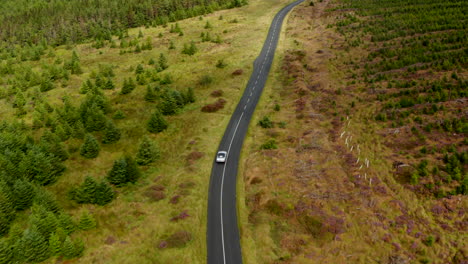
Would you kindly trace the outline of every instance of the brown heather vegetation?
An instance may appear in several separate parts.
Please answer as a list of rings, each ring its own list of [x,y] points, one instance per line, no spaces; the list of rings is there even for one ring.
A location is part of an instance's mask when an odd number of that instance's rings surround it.
[[[444,181],[428,189],[428,184],[448,175],[442,152],[420,152],[421,148],[443,150],[452,145],[454,149],[449,154],[466,152],[466,132],[446,133],[443,128],[429,132],[422,130],[420,123],[406,119],[409,124],[388,128],[375,118],[384,104],[377,99],[379,94],[395,92],[366,82],[357,69],[366,70],[364,61],[370,52],[370,40],[352,26],[346,30],[360,36],[361,41],[357,48],[350,46],[352,33],[339,33],[345,30],[331,27],[347,19],[352,9],[341,8],[342,1],[315,1],[313,6],[305,3],[295,8],[286,23],[286,36],[279,46],[278,53],[281,57],[273,68],[273,80],[267,86],[258,108],[257,120],[269,115],[273,123],[283,126],[264,129],[258,126],[252,128],[252,139],[247,141],[248,151],[243,171],[246,204],[243,233],[243,243],[246,260],[255,263],[465,263],[467,256],[466,232],[468,225],[466,220],[467,196],[454,192],[463,180],[453,180],[450,184]],[[462,117],[467,106],[465,98],[437,103],[445,107],[432,118],[424,116],[424,124],[442,122],[445,117]],[[422,73],[426,81],[437,80],[453,72],[434,67],[406,75],[404,67],[388,80],[393,83],[420,78]],[[260,144],[273,137],[278,144],[278,150],[260,150]],[[420,176],[417,183],[411,183],[412,174],[426,170],[429,176]],[[466,65],[460,65],[456,75],[461,79],[466,75]],[[428,104],[415,104],[411,111],[421,113]],[[439,166],[440,176],[432,173],[433,166]],[[443,195],[436,195],[434,189],[444,190]],[[452,85],[457,85],[457,80],[447,78]],[[416,135],[412,126],[417,126],[420,136]],[[423,159],[428,159],[428,165],[420,165]],[[414,113],[410,118],[418,120]]]

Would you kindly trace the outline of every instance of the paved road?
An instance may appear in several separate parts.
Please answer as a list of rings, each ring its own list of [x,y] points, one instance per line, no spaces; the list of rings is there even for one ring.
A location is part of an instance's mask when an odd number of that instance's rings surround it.
[[[207,260],[208,264],[242,264],[242,258],[240,244],[239,230],[237,220],[236,193],[236,179],[240,153],[244,138],[246,134],[250,120],[254,111],[263,89],[270,70],[281,29],[282,23],[287,13],[295,6],[305,0],[299,0],[288,5],[278,12],[274,18],[270,27],[267,38],[260,54],[254,63],[254,68],[251,76],[243,95],[232,116],[218,149],[228,151],[228,157],[226,163],[219,164],[214,161],[212,170],[209,190],[208,209],[207,244]]]

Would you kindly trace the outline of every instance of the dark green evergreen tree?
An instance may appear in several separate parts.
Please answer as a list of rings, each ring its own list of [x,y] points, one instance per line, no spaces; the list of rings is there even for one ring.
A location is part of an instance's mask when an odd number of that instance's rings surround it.
[[[62,252],[61,252],[65,259],[71,259],[75,257],[75,249],[74,244],[69,236],[67,236],[63,244],[62,248]]]
[[[96,190],[95,203],[102,206],[111,202],[115,197],[115,193],[111,187],[107,182],[103,181],[100,183],[99,183]]]
[[[193,88],[189,87],[186,92],[186,93],[183,94],[184,103],[187,104],[196,102],[195,101],[195,96]]]
[[[94,138],[91,134],[87,134],[85,137],[85,139],[83,144],[81,147],[80,151],[80,155],[86,158],[95,158],[98,156],[100,149],[99,143],[98,142],[95,137]]]
[[[97,131],[101,131],[105,126],[107,118],[104,114],[96,104],[93,104],[87,112],[88,115],[86,119],[85,126],[86,130],[89,132]]]
[[[144,97],[146,101],[151,102],[155,102],[157,99],[157,95],[153,88],[149,85],[148,84],[146,91],[145,97]]]
[[[36,187],[35,190],[35,195],[33,201],[35,204],[43,206],[47,211],[50,211],[54,213],[58,213],[60,211],[60,207],[58,204],[56,199],[53,194],[49,192],[45,189]]]
[[[1,236],[9,232],[11,222],[12,222],[15,216],[14,205],[10,199],[9,201],[7,194],[5,193],[0,193],[0,236]]]
[[[81,216],[79,221],[78,228],[81,230],[88,230],[92,229],[96,227],[96,222],[92,215],[87,211],[84,211]]]
[[[169,67],[167,59],[163,53],[161,53],[159,57],[159,60],[158,60],[160,68],[163,70],[167,69]]]
[[[112,80],[113,79],[108,78],[103,87],[103,89],[112,90],[116,87],[115,86]]]
[[[49,257],[48,244],[46,240],[37,230],[31,229],[27,229],[24,233],[22,239],[21,237],[20,245],[24,261],[29,262],[41,262],[45,260]]]
[[[120,110],[118,110],[114,113],[113,118],[114,119],[124,119],[126,117],[125,114]]]
[[[169,50],[176,49],[174,42],[171,40],[169,46]]]
[[[136,75],[137,74],[141,74],[144,73],[144,67],[140,64],[138,64],[135,70]]]
[[[102,143],[107,144],[115,143],[116,142],[120,139],[121,135],[121,133],[120,131],[110,119],[108,120],[107,120],[104,132],[104,137],[103,135]]]
[[[191,56],[195,54],[198,50],[195,44],[196,43],[192,41],[190,44],[184,44],[184,47],[182,51],[182,54],[190,55]]]
[[[78,139],[83,139],[86,133],[86,131],[84,127],[82,122],[81,121],[77,121],[73,126],[72,131],[72,137]]]
[[[95,198],[97,190],[98,184],[93,177],[89,176],[87,176],[82,184],[77,188],[70,191],[70,195],[72,199],[76,201],[78,203],[95,203]]]
[[[14,254],[12,246],[9,244],[7,240],[0,240],[0,264],[9,264],[13,263]]]
[[[54,84],[53,83],[50,79],[46,78],[40,85],[40,91],[42,92],[46,92],[55,88]]]
[[[107,178],[110,183],[116,185],[116,186],[120,186],[126,183],[127,181],[127,164],[124,158],[120,158],[115,161],[114,162],[113,166],[110,172],[108,173]]]
[[[50,256],[57,256],[61,255],[62,251],[62,244],[60,240],[60,238],[58,234],[54,232],[54,233],[51,234],[49,238],[49,252]]]
[[[148,122],[147,127],[148,131],[152,133],[158,133],[164,131],[166,128],[167,130],[168,125],[166,121],[162,115],[158,110],[155,110],[150,119]]]
[[[138,151],[136,158],[136,162],[140,165],[146,165],[151,163],[158,159],[160,155],[160,152],[158,147],[155,142],[152,141],[148,136],[144,136],[141,142],[140,143]]]
[[[125,159],[127,165],[126,169],[127,179],[128,182],[134,183],[141,177],[141,173],[139,168],[138,168],[137,164],[131,156],[127,155],[126,154]]]
[[[55,232],[58,225],[58,221],[55,215],[44,207],[40,205],[33,205],[32,209],[32,213],[29,218],[30,226],[34,227],[47,241],[51,233]]]
[[[136,87],[134,80],[130,76],[130,78],[124,80],[124,83],[122,89],[120,93],[123,94],[128,94],[133,91]]]
[[[29,208],[32,204],[33,200],[35,196],[35,192],[34,188],[32,184],[25,180],[19,179],[17,179],[14,184],[13,187],[13,193],[15,208],[17,210],[24,210]]]
[[[165,115],[174,115],[179,107],[174,97],[173,97],[169,94],[165,96],[164,95],[158,106],[158,108],[164,116]]]
[[[75,231],[76,227],[75,224],[69,215],[64,213],[60,213],[57,218],[58,222],[58,226],[68,235]]]
[[[65,141],[69,139],[70,135],[66,133],[66,132],[62,124],[58,124],[55,129],[55,133],[61,141]]]

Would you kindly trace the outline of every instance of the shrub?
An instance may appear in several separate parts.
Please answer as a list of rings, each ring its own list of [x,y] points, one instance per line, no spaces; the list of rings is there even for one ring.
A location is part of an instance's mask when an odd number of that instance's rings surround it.
[[[219,59],[216,65],[216,67],[221,69],[226,67],[227,65],[224,61],[222,58],[220,61]]]
[[[260,146],[261,149],[266,149],[264,150],[271,149],[277,149],[278,147],[276,141],[273,139],[269,139],[268,141]]]
[[[258,122],[258,126],[259,125],[263,128],[273,128],[274,126],[273,122],[268,118],[270,117],[264,116],[263,119],[262,119]]]
[[[435,240],[433,236],[431,235],[430,235],[422,242],[427,246],[432,246],[434,244]]]
[[[209,75],[203,75],[199,81],[199,84],[205,86],[206,86],[210,85],[213,81],[213,77],[212,77]]]

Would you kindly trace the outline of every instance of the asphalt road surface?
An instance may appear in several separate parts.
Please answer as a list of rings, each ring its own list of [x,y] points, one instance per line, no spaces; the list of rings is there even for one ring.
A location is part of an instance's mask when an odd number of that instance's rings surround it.
[[[281,30],[282,22],[289,11],[304,0],[299,0],[286,6],[277,13],[273,20],[263,47],[260,54],[255,61],[253,71],[243,95],[231,118],[221,142],[218,151],[224,150],[228,152],[226,163],[213,163],[209,190],[208,207],[207,248],[207,264],[238,264],[242,263],[242,259],[238,224],[237,219],[236,194],[236,180],[240,153],[244,138],[246,134],[250,120],[260,97],[268,76]]]

